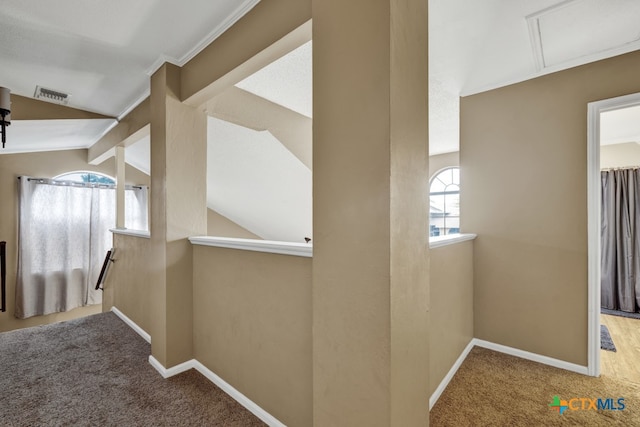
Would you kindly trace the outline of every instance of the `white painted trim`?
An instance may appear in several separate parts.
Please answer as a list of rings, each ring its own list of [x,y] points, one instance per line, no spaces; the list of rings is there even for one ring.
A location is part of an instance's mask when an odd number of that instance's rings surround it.
[[[151,336],[121,311],[114,306],[110,310],[117,316],[126,324],[130,327],[144,339],[149,343],[151,343]]]
[[[307,257],[312,257],[312,245],[305,243],[275,241],[252,239],[230,238],[206,236],[196,236],[188,238],[193,245],[199,245],[226,248],[287,255]]]
[[[178,63],[181,67],[192,59],[216,39],[231,27],[261,1],[259,0],[245,0],[236,8],[234,12],[227,17],[223,22],[212,30],[204,39],[188,52],[180,58]]]
[[[247,397],[195,359],[192,359],[167,369],[151,354],[148,359],[153,368],[157,370],[164,379],[174,376],[187,371],[191,369],[195,369],[257,417],[270,426],[279,427],[286,427],[285,425],[267,412]],[[148,342],[151,343],[151,336],[148,334],[134,322],[115,307],[111,307],[111,311]]]
[[[477,346],[501,353],[536,362],[585,375],[589,375],[587,367],[552,358],[518,349],[474,338],[473,338],[465,348],[429,399],[429,410],[431,410],[454,376],[473,348]]]
[[[169,63],[174,65],[180,67],[179,62],[176,58],[163,53],[159,55],[159,56],[145,72],[151,78],[159,68],[166,63]]]
[[[108,230],[114,234],[125,235],[134,237],[145,238],[149,239],[150,237],[150,232],[148,231],[115,228]]]
[[[463,88],[460,93],[460,97],[465,97],[505,87],[568,69],[577,67],[628,53],[640,49],[640,41],[635,41],[623,45],[619,47],[610,49],[592,54],[569,60],[555,65],[547,66],[538,71],[524,74],[520,77],[513,78],[502,81],[499,83],[493,83],[475,87],[469,89]]]
[[[600,249],[601,227],[601,214],[600,210],[601,198],[600,159],[600,145],[599,141],[600,129],[600,113],[595,103],[589,103],[588,108],[588,136],[587,159],[587,200],[588,222],[587,235],[588,241],[588,373],[592,376],[599,376],[600,372],[600,315],[601,260]]]
[[[587,367],[576,365],[571,363],[502,345],[493,343],[475,338],[473,338],[465,348],[429,399],[429,410],[431,410],[473,348],[477,346],[532,361],[582,374],[588,375]],[[150,354],[149,362],[159,373],[165,379],[187,371],[191,369],[195,369],[257,417],[270,426],[279,427],[285,427],[285,425],[209,369],[197,360],[193,359],[167,369],[154,357]],[[114,306],[110,310],[148,342],[152,337]]]
[[[544,57],[542,49],[542,44],[540,32],[539,21],[538,16],[530,15],[526,17],[527,25],[528,23],[529,36],[536,69],[539,72],[545,68]]]
[[[150,87],[147,87],[136,99],[134,102],[129,105],[116,117],[119,122],[123,119],[132,111],[136,108],[146,99],[150,96]]]
[[[440,383],[434,392],[431,396],[429,400],[429,410],[431,410],[452,379],[455,374],[466,359],[468,355],[474,346],[474,339],[472,339],[462,352],[454,364]]]
[[[167,369],[151,354],[149,357],[149,363],[159,372],[162,377],[166,379],[173,376],[180,374],[194,368],[195,360],[193,359]]]
[[[429,238],[429,245],[430,249],[432,249],[440,247],[458,243],[470,240],[474,240],[477,236],[477,234],[469,233],[464,233],[462,234],[453,234],[441,236],[434,236]]]
[[[235,400],[261,420],[270,426],[279,427],[286,427],[286,426],[247,397],[201,363],[195,359],[192,359],[168,369],[167,369],[156,359],[150,354],[149,362],[160,374],[165,379],[174,376],[192,369],[196,370],[217,386],[224,392]]]
[[[585,375],[588,375],[588,367],[575,364],[557,359],[518,349],[474,338],[471,344],[484,348],[536,362]]]
[[[285,425],[232,386],[214,373],[201,363],[194,359],[194,368],[203,375],[238,402],[257,417],[270,426],[277,427],[285,427]]]
[[[260,0],[245,0],[221,23],[217,26],[198,43],[184,55],[178,59],[162,53],[147,70],[146,75],[151,76],[166,62],[182,67],[232,26],[254,7],[258,4]]]
[[[594,102],[588,103],[587,156],[587,180],[588,238],[588,374],[595,377],[600,375],[600,333],[601,263],[601,246],[600,238],[601,216],[600,209],[601,201],[600,162],[600,113],[640,105],[640,93],[637,93]]]

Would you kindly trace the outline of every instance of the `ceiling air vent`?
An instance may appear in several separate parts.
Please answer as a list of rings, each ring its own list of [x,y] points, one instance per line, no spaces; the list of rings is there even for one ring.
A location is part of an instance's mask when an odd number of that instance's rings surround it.
[[[67,105],[71,95],[61,92],[45,88],[38,86],[36,86],[34,97],[37,99],[41,99],[50,102],[63,105]]]

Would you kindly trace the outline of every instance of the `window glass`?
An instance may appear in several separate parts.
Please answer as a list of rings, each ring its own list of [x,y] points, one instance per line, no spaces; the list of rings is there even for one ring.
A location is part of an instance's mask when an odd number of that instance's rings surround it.
[[[53,178],[55,180],[76,181],[75,182],[91,183],[108,184],[115,185],[115,180],[108,176],[100,173],[84,171],[79,171],[75,172],[72,172],[59,175]]]
[[[459,167],[453,167],[442,170],[432,178],[430,185],[430,226],[429,235],[432,236],[455,234],[460,232],[460,188]]]

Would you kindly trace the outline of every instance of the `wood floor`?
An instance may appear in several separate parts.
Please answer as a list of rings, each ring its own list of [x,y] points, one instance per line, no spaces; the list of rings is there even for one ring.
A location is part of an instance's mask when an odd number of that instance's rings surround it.
[[[607,326],[617,351],[615,352],[601,350],[601,374],[619,378],[638,383],[640,383],[640,319],[635,319],[601,314],[601,323]]]

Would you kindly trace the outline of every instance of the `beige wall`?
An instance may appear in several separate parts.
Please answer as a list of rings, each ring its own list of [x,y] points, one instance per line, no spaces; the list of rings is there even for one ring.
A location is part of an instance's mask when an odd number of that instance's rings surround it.
[[[261,237],[251,232],[213,210],[211,209],[207,209],[207,235],[209,236],[238,238],[255,239],[262,239]]]
[[[208,115],[251,129],[262,131],[267,130],[276,138],[295,156],[306,166],[311,170],[312,164],[312,119],[294,111],[236,87],[232,86],[208,102],[206,108]]]
[[[115,162],[106,162],[98,166],[88,165],[87,160],[87,149],[18,154],[4,154],[0,155],[0,217],[0,239],[7,242],[7,265],[6,288],[7,311],[0,314],[0,331],[4,331],[60,321],[100,312],[100,306],[78,308],[68,312],[39,316],[21,320],[14,317],[15,299],[15,289],[17,266],[17,238],[18,234],[17,219],[18,208],[17,177],[23,175],[38,177],[50,178],[66,172],[81,170],[88,170],[104,173],[111,176],[115,176]],[[148,184],[148,177],[133,168],[127,167],[128,183]]]
[[[431,301],[429,341],[430,345],[429,364],[429,387],[430,395],[434,392],[470,341],[474,338],[473,313],[473,240],[435,248],[430,251],[431,266],[430,277],[430,297]]]
[[[582,365],[587,365],[587,108],[589,102],[640,92],[640,51],[631,53],[461,99],[461,186],[462,231],[477,233],[474,258],[474,312],[475,334],[477,338]]]
[[[616,168],[634,166],[640,166],[640,144],[633,142],[618,144],[601,146],[600,151],[600,166],[602,169],[609,168]]]
[[[122,119],[118,123],[118,124],[99,140],[88,149],[88,158],[90,163],[99,163],[105,158],[111,154],[110,152],[115,146],[120,145],[128,146],[130,144],[134,143],[146,133],[146,128],[150,121],[150,98],[146,98]]]
[[[66,106],[53,104],[48,102],[22,96],[15,94],[11,94],[11,104],[12,120],[39,120],[62,119],[109,119],[110,117],[73,108]]]
[[[276,418],[290,426],[312,426],[311,347],[311,258],[207,247],[195,245],[194,249],[194,305],[193,309],[194,327],[194,356],[200,362]]]
[[[311,19],[311,0],[280,0],[276,2],[270,1],[262,1],[224,33],[204,49],[184,66],[181,74],[182,100],[198,98],[193,104],[201,104],[261,68],[266,64],[255,60],[260,57],[264,59],[265,53],[269,47]],[[271,61],[286,53],[286,51],[277,54]],[[237,68],[243,68],[242,72]],[[305,42],[301,41],[298,46]]]
[[[114,246],[116,250],[113,256],[114,262],[110,267],[104,284],[103,305],[103,311],[108,311],[113,307],[117,308],[149,334],[151,330],[152,315],[150,305],[150,293],[152,289],[150,285],[150,239],[123,235],[114,234]]]
[[[459,152],[454,152],[450,153],[442,154],[437,155],[429,156],[429,166],[430,180],[436,174],[445,168],[456,166],[460,166],[459,156]]]
[[[193,358],[192,339],[192,249],[187,237],[205,235],[207,230],[206,185],[206,116],[202,110],[186,105],[180,101],[181,86],[180,82],[181,68],[171,64],[164,64],[151,78],[150,110],[151,114],[151,203],[150,252],[152,256],[151,270],[152,288],[150,293],[152,356],[167,369]]]
[[[338,425],[395,426],[428,425],[428,312],[429,308],[428,201],[427,64],[427,1],[343,1],[313,1],[313,223],[314,239],[313,272],[314,425]]]

